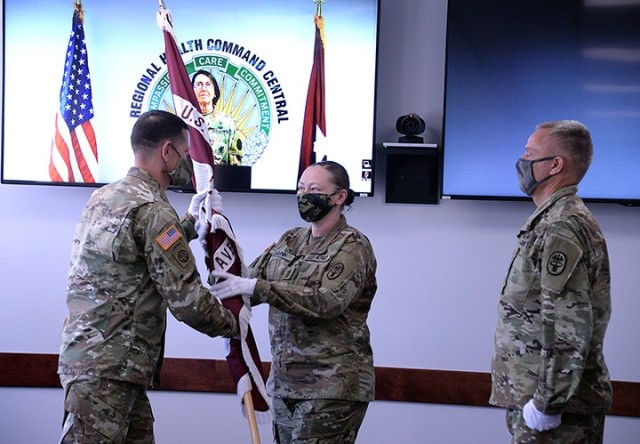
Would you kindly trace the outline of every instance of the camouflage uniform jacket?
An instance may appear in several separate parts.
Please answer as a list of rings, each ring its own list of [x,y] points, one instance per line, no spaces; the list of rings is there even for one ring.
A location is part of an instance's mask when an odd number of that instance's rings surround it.
[[[196,237],[193,224],[184,218],[181,222],[158,182],[143,170],[132,168],[126,177],[94,192],[81,215],[73,240],[67,290],[67,307],[69,313],[64,322],[58,372],[62,375],[89,375],[131,382],[148,386],[161,356],[167,306],[177,319],[210,336],[238,334],[235,318],[202,285],[188,241]]]
[[[311,238],[311,228],[295,228],[286,232],[277,243],[268,248],[250,267],[250,274],[258,279],[251,304],[266,303],[270,304],[269,325],[272,357],[271,372],[268,383],[270,394],[275,397],[299,399],[334,399],[369,402],[374,399],[375,380],[370,335],[366,321],[377,286],[375,273],[377,264],[370,242],[363,234],[347,225],[344,215],[336,226],[322,238]]]
[[[492,391],[490,403],[507,408],[521,408],[532,396],[537,409],[548,414],[567,412],[590,415],[605,413],[610,409],[612,392],[608,370],[603,357],[603,342],[610,315],[610,271],[606,243],[599,225],[579,197],[575,186],[569,186],[556,192],[531,215],[518,234],[518,243],[503,287],[498,310],[498,321],[495,336],[495,353],[492,365]]]

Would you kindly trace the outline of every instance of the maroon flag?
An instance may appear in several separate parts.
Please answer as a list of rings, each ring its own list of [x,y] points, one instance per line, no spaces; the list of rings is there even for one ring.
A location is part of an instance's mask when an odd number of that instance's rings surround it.
[[[325,103],[324,53],[324,18],[319,15],[314,15],[315,29],[314,57],[310,78],[305,109],[303,126],[298,177],[300,177],[303,171],[310,165],[315,162],[313,149],[316,138],[316,128],[320,129],[321,133],[326,136]]]
[[[93,111],[92,96],[87,49],[85,45],[84,24],[84,17],[81,4],[77,2],[74,6],[71,34],[69,40],[65,60],[65,66],[60,93],[60,106],[55,118],[55,132],[51,146],[51,155],[49,165],[49,176],[53,182],[75,182],[96,183],[98,171],[98,156],[96,139],[91,120],[94,116]]]
[[[190,154],[193,160],[195,177],[194,186],[198,192],[214,187],[213,169],[214,163],[213,153],[210,146],[207,125],[200,111],[196,97],[184,64],[178,49],[171,19],[170,11],[161,6],[157,18],[164,35],[166,57],[170,83],[176,114],[190,126]],[[224,300],[223,304],[237,317],[240,328],[239,339],[230,339],[227,360],[232,378],[236,384],[238,396],[244,400],[245,395],[250,392],[254,411],[266,413],[257,416],[260,421],[268,420],[269,409],[260,358],[249,323],[251,316],[250,308],[245,307],[241,295]],[[241,276],[243,265],[241,252],[228,219],[211,208],[209,199],[205,199],[199,215],[199,227],[200,239],[205,249],[208,271],[224,271]],[[251,419],[255,412],[247,410],[243,403],[243,413]]]

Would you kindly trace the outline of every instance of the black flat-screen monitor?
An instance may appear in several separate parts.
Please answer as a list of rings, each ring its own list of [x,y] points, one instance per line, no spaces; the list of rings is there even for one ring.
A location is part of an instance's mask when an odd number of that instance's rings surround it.
[[[82,77],[82,83],[90,82],[91,97],[80,98],[85,110],[78,109],[79,119],[89,120],[94,133],[96,155],[91,148],[88,153],[68,153],[71,175],[52,145],[56,130],[56,116],[62,104],[70,104],[60,96],[74,7],[71,0],[4,0],[3,46],[2,183],[96,186],[124,177],[133,161],[129,138],[133,124],[140,113],[152,109],[172,109],[163,35],[155,20],[159,2],[117,0],[82,2],[89,78]],[[190,76],[201,68],[212,73],[221,91],[216,110],[232,118],[235,129],[232,147],[240,149],[243,155],[222,166],[216,185],[219,189],[247,192],[294,192],[297,184],[304,114],[314,55],[316,3],[310,0],[254,0],[186,1],[168,0],[163,3],[172,13],[176,39]],[[321,14],[324,19],[324,88],[326,136],[316,130],[315,160],[335,160],[347,168],[354,192],[371,196],[374,147],[374,114],[378,0],[341,0],[321,3]],[[78,144],[92,147],[85,127],[73,131],[79,138]],[[58,118],[59,135],[71,146],[71,132],[64,133],[64,122]],[[61,173],[62,181],[51,176],[52,163]]]
[[[538,123],[551,120],[574,119],[583,122],[591,132],[594,145],[593,163],[579,187],[579,193],[585,200],[638,205],[640,199],[640,3],[627,1],[581,0],[496,0],[483,2],[474,0],[448,0],[445,104],[443,137],[443,198],[521,199],[523,195],[518,187],[515,169],[516,160],[523,155],[527,139]]]

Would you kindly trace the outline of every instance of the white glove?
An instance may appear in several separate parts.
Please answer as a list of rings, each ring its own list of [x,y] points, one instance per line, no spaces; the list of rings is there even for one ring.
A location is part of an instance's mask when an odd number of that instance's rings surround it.
[[[207,195],[206,199],[206,207],[211,208],[218,213],[223,214],[222,198],[217,189],[213,188],[210,194]]]
[[[240,295],[252,295],[254,291],[257,281],[255,278],[245,278],[226,272],[212,271],[211,276],[215,278],[217,283],[213,284],[210,288],[214,296],[221,300]]]
[[[191,202],[188,209],[188,213],[193,216],[195,220],[199,219],[200,208],[201,204],[207,196],[209,190],[205,190],[196,194],[192,197]]]
[[[523,406],[523,416],[526,424],[530,429],[538,431],[546,431],[558,427],[561,423],[561,415],[547,415],[539,411],[535,406],[532,398]]]

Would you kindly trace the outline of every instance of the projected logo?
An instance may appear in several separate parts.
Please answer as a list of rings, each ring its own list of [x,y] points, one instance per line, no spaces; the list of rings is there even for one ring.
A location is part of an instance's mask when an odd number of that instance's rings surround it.
[[[289,119],[283,92],[274,72],[270,70],[257,74],[265,68],[265,62],[254,56],[249,58],[250,52],[236,45],[228,45],[235,49],[234,54],[251,64],[234,63],[229,56],[211,53],[200,53],[184,64],[190,77],[199,70],[205,70],[212,74],[218,84],[220,92],[215,108],[217,113],[233,120],[224,126],[234,128],[229,137],[234,138],[228,143],[234,147],[241,147],[242,156],[238,156],[237,165],[253,166],[267,148],[274,120],[279,124]],[[132,96],[130,116],[137,117],[144,111],[157,109],[175,112],[169,81],[168,72],[165,67],[165,58],[164,53],[160,58],[162,65],[151,63],[139,80]],[[210,134],[217,164],[218,160],[214,139],[216,135],[210,126]],[[222,163],[230,163],[229,158],[225,158]],[[183,45],[184,52],[189,52]]]

